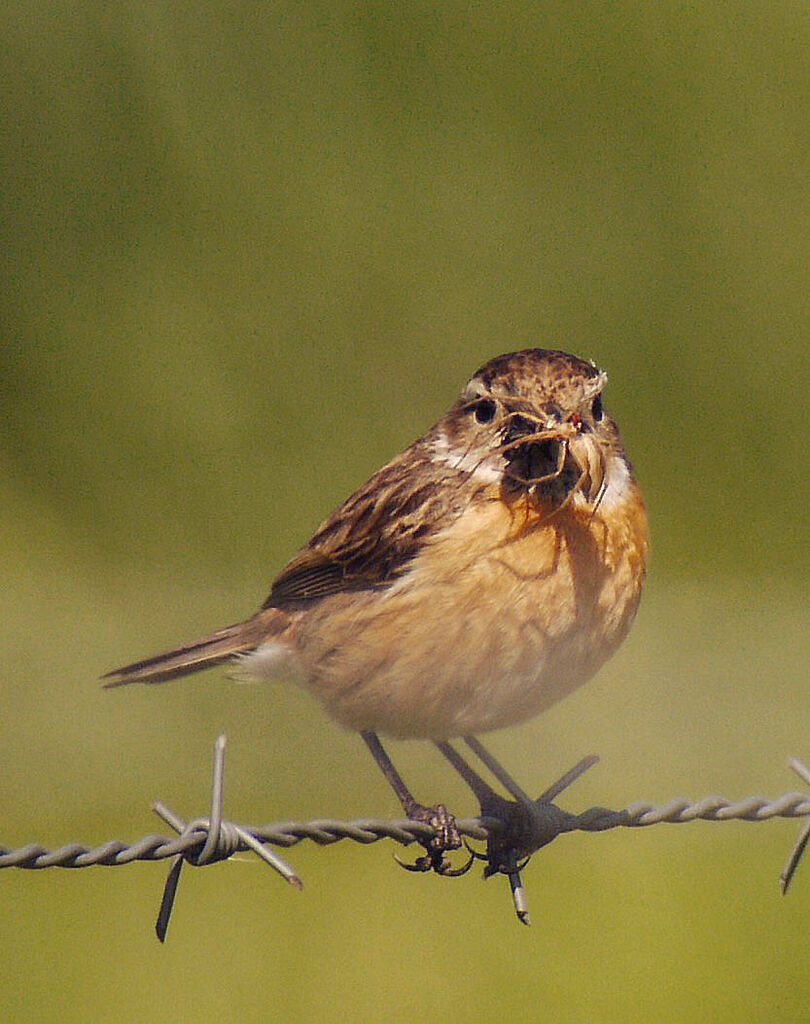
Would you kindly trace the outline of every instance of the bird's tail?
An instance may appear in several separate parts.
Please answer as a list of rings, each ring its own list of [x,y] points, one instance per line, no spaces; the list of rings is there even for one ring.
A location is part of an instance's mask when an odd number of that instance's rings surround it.
[[[115,687],[132,683],[159,683],[211,668],[240,654],[254,650],[263,642],[280,633],[286,623],[286,615],[275,609],[268,609],[246,621],[229,626],[209,636],[166,653],[142,660],[107,673],[103,677],[105,687]]]

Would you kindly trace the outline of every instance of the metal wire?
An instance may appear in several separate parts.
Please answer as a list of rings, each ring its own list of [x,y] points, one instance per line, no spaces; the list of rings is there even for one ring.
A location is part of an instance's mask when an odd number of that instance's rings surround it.
[[[0,868],[41,869],[54,867],[69,868],[82,868],[96,865],[117,866],[139,861],[154,861],[201,852],[210,834],[206,819],[200,819],[192,829],[175,838],[156,835],[147,836],[130,845],[115,839],[94,848],[77,843],[71,843],[51,851],[37,844],[30,844],[14,850],[0,846]],[[434,834],[429,826],[408,821],[387,821],[371,819],[346,822],[325,819],[311,822],[283,822],[260,827],[236,826],[261,844],[266,843],[283,847],[291,847],[305,840],[311,840],[321,846],[331,845],[346,838],[365,845],[389,838],[402,845],[409,845]],[[457,822],[461,834],[472,839],[487,839],[487,829],[478,825],[480,818]],[[226,842],[231,849],[223,855],[219,854],[218,843],[215,839],[216,856],[204,863],[211,863],[251,849],[247,844]],[[220,823],[220,835],[235,826],[228,821]]]
[[[180,835],[173,837],[150,835],[130,844],[114,839],[93,848],[74,842],[50,851],[35,842],[13,850],[0,845],[0,868],[34,869],[124,865],[138,861],[175,859],[167,881],[157,925],[158,937],[164,939],[183,863],[199,866],[224,860],[240,852],[255,852],[298,890],[303,884],[292,868],[267,846],[290,848],[307,839],[322,847],[346,840],[366,845],[389,839],[403,846],[430,841],[435,832],[430,825],[409,820],[362,819],[351,821],[322,819],[305,822],[285,821],[263,826],[238,825],[224,819],[222,813],[224,786],[225,737],[221,735],[216,742],[210,816],[186,823],[162,804],[152,805],[155,812]],[[536,801],[529,801],[529,812],[514,833],[515,824],[496,816],[459,819],[456,823],[460,836],[487,843],[487,855],[474,855],[488,862],[486,874],[502,873],[508,875],[519,920],[529,923],[517,859],[529,856],[561,834],[578,831],[599,832],[619,827],[635,828],[700,820],[760,822],[777,818],[810,818],[810,796],[791,792],[772,800],[758,795],[732,802],[720,796],[709,796],[693,803],[681,798],[660,806],[639,801],[618,812],[595,806],[576,816],[560,809],[548,797],[557,795],[597,760],[588,757]],[[810,837],[810,822],[801,833],[781,877],[782,891],[786,891]],[[789,765],[810,785],[810,770],[793,758]]]
[[[764,821],[776,818],[800,818],[810,816],[810,798],[800,793],[790,793],[773,800],[756,796],[734,803],[716,795],[692,803],[679,799],[658,807],[648,803],[634,803],[621,812],[597,807],[571,817],[558,834],[574,831],[597,832],[620,827],[643,827],[665,823],[675,824],[698,820],[711,821]],[[51,851],[34,842],[14,850],[0,845],[0,868],[41,869],[54,867],[80,868],[98,865],[117,866],[139,861],[156,861],[201,851],[210,834],[207,819],[199,819],[192,829],[175,838],[156,835],[147,836],[131,844],[115,839],[93,848],[73,842]],[[319,819],[307,822],[285,821],[262,826],[236,826],[226,821],[221,822],[220,835],[235,827],[260,843],[289,848],[309,839],[319,846],[327,846],[347,839],[367,846],[388,838],[404,846],[432,837],[431,826],[407,820],[360,819],[351,821]],[[484,841],[504,827],[502,822],[492,818],[457,819],[459,834],[470,839]],[[217,855],[208,863],[253,849],[241,841],[224,843],[231,850]]]

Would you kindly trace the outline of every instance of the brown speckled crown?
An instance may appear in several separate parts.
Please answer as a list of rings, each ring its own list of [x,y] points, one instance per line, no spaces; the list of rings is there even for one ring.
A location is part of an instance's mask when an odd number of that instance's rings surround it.
[[[599,369],[591,363],[563,351],[534,348],[494,357],[475,372],[472,380],[479,380],[489,389],[496,378],[501,387],[510,394],[517,394],[526,390],[535,390],[540,384],[545,391],[556,378],[570,382],[572,378],[589,380],[600,375]]]

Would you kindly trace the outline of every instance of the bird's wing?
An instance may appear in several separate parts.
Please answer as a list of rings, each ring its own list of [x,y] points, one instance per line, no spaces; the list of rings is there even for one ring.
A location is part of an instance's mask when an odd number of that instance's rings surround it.
[[[427,442],[423,438],[385,466],[323,523],[306,547],[290,562],[273,583],[271,592],[263,607],[290,610],[307,607],[328,596],[347,591],[384,588],[400,577],[418,553],[438,532],[451,524],[469,503],[471,492],[470,475],[431,459]]]

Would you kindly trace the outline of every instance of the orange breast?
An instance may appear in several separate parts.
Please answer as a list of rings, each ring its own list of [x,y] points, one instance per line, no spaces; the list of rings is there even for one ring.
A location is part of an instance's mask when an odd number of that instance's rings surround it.
[[[590,678],[626,635],[640,599],[648,546],[646,515],[639,490],[632,484],[624,501],[593,517],[574,507],[544,518],[527,504],[507,506],[498,496],[476,502],[416,558],[410,572],[386,592],[341,595],[325,600],[301,621],[296,643],[303,679],[337,720],[354,729],[366,729],[395,735],[439,739],[501,727],[530,718]]]

